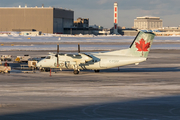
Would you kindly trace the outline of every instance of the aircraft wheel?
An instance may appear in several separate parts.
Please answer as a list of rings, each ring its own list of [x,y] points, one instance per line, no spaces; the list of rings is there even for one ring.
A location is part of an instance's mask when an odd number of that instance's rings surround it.
[[[45,68],[45,72],[49,72],[50,70],[50,68]]]
[[[95,70],[94,69],[95,73],[99,73],[101,71],[99,70]]]
[[[73,74],[74,73],[75,74],[79,74],[79,71],[78,70],[74,70]]]

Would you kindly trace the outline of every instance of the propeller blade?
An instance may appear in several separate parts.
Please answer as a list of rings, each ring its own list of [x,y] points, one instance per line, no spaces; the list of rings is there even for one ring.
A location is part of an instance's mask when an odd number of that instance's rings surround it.
[[[59,44],[57,44],[57,54],[59,54]]]
[[[57,68],[59,65],[59,56],[58,58],[59,54],[59,44],[57,44]]]
[[[80,53],[80,45],[78,43],[78,53]]]

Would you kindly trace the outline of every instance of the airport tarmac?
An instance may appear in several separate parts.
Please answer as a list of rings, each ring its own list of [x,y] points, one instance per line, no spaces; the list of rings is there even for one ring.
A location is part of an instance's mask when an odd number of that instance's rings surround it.
[[[116,68],[100,71],[100,73],[95,73],[89,70],[79,72],[81,73],[75,76],[71,70],[54,73],[54,71],[50,77],[49,72],[42,72],[36,71],[36,73],[23,73],[19,70],[13,69],[19,65],[16,63],[11,63],[13,70],[10,74],[0,74],[0,120],[67,120],[143,120],[179,120],[180,118],[180,50],[154,50],[156,49],[150,51],[149,56],[147,61],[139,64],[138,66],[134,65],[130,65],[122,67]],[[47,55],[48,51],[0,51],[0,54],[24,55],[24,53],[34,57],[41,55]]]

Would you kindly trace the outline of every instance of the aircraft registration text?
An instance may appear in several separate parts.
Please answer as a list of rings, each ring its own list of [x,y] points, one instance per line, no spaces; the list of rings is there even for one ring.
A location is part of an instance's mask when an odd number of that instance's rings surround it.
[[[109,63],[118,63],[120,61],[118,60],[109,60]]]

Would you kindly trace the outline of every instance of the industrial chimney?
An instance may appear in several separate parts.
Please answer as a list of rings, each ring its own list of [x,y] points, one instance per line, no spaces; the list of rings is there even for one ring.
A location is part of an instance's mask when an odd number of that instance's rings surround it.
[[[116,1],[114,4],[114,34],[119,34],[118,31],[118,5]]]

